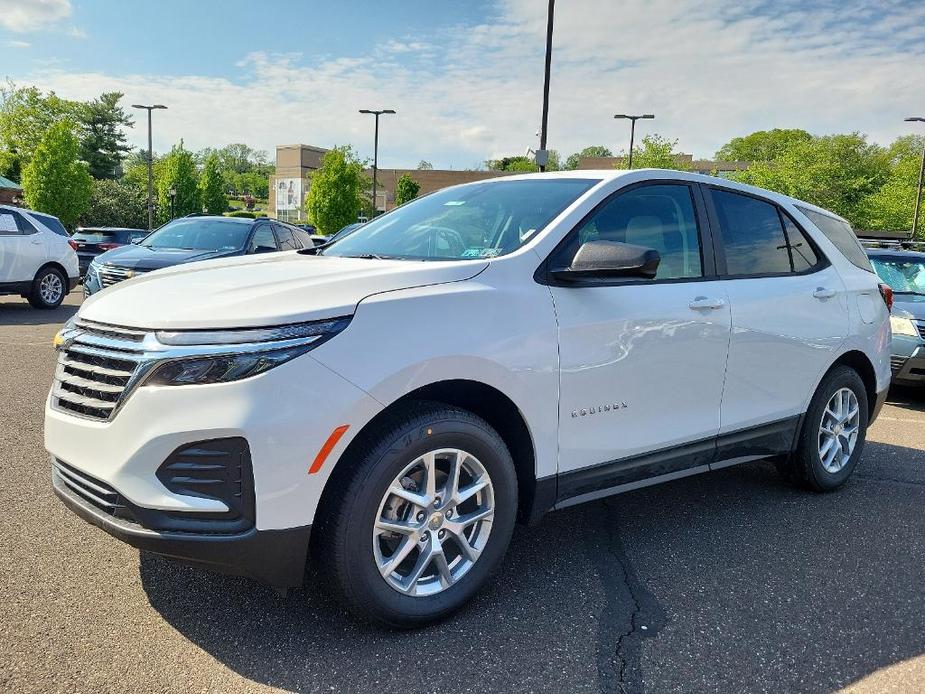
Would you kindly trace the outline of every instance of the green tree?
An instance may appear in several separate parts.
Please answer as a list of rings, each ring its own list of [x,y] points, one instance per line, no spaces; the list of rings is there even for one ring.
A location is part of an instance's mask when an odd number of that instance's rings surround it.
[[[395,200],[395,205],[401,205],[417,197],[420,187],[419,183],[406,172],[398,180],[396,185]]]
[[[416,168],[419,170],[433,170],[433,165],[429,162],[425,160],[421,160]]]
[[[32,209],[57,216],[65,226],[72,228],[80,216],[88,207],[91,195],[92,180],[85,164],[78,160],[78,141],[74,134],[75,126],[72,121],[62,120],[49,127],[44,136],[37,145],[29,162],[23,170],[22,183],[27,204]]]
[[[572,154],[566,159],[565,169],[570,170],[576,170],[582,157],[612,157],[613,153],[609,148],[600,145],[586,147],[580,151]]]
[[[311,174],[309,190],[304,204],[309,220],[321,234],[331,234],[350,223],[355,222],[362,207],[367,182],[362,165],[350,146],[336,146],[324,155],[320,169]]]
[[[734,138],[720,149],[716,154],[716,160],[727,161],[769,162],[774,160],[795,145],[812,142],[813,136],[805,130],[799,129],[773,129],[766,131],[757,131],[746,136]]]
[[[198,173],[192,153],[184,148],[182,139],[179,144],[174,146],[169,154],[165,156],[159,168],[157,183],[157,195],[158,217],[161,222],[168,221],[170,214],[170,190],[173,189],[177,192],[174,200],[174,216],[178,217],[193,213],[200,213],[202,209],[198,185]]]
[[[878,190],[864,200],[862,215],[867,229],[876,230],[907,230],[912,229],[922,148],[925,147],[925,136],[908,135],[899,138],[889,147],[890,170],[885,182]],[[920,220],[919,238],[923,234]]]
[[[132,126],[134,122],[119,104],[123,94],[119,92],[107,92],[92,101],[80,105],[78,112],[83,132],[81,139],[81,158],[88,163],[91,175],[95,178],[116,178],[122,161],[131,148],[127,144],[123,128]]]
[[[201,175],[199,179],[199,192],[202,206],[208,214],[219,215],[223,214],[227,207],[227,200],[224,189],[225,185],[219,167],[219,161],[217,155],[213,154],[206,161]]]
[[[747,170],[735,173],[734,179],[795,197],[828,209],[846,218],[857,228],[870,228],[868,197],[876,193],[890,179],[890,153],[877,145],[868,143],[865,136],[858,133],[814,137],[808,141],[793,141],[771,161],[753,163]]]
[[[678,140],[671,140],[656,134],[643,136],[641,146],[634,147],[633,156],[633,168],[655,168],[675,170],[689,170],[689,165],[679,157],[675,150]],[[625,168],[628,164],[628,159],[624,157],[623,165],[616,168]]]
[[[79,224],[83,226],[104,226],[147,229],[147,198],[144,192],[134,185],[114,180],[101,179],[93,181],[93,186],[88,208],[80,215]]]
[[[516,156],[504,157],[494,160],[489,160],[485,162],[486,168],[491,170],[519,173],[530,173],[539,171],[539,168],[532,157],[524,156]],[[549,150],[549,156],[546,169],[548,171],[558,171],[561,167],[559,153],[555,150]]]
[[[0,89],[0,151],[4,151],[7,162],[14,156],[18,161],[18,166],[23,169],[29,162],[43,138],[51,126],[63,120],[70,120],[72,131],[76,123],[80,122],[79,114],[80,106],[77,102],[62,99],[53,92],[45,94],[35,87],[18,87],[11,82]]]

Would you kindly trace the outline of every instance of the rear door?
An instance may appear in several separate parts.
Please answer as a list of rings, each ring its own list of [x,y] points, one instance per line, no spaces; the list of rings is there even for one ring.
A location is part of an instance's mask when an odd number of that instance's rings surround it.
[[[615,193],[586,218],[552,254],[549,265],[568,266],[581,243],[590,240],[606,240],[649,247],[659,251],[661,260],[655,280],[635,279],[583,284],[560,284],[550,281],[559,328],[560,370],[560,497],[588,498],[610,488],[651,477],[682,474],[710,463],[717,434],[731,315],[723,283],[715,275],[709,231],[697,184],[669,181],[631,187]]]
[[[45,263],[47,256],[43,234],[22,215],[14,210],[0,209],[0,282],[6,283],[17,282],[31,282],[39,268]]]
[[[721,435],[726,434],[768,425],[768,451],[754,449],[754,453],[774,453],[781,440],[794,432],[798,415],[802,413],[816,381],[835,359],[835,352],[848,336],[849,320],[845,287],[837,273],[796,222],[771,200],[720,187],[708,187],[706,195],[717,246],[717,268],[724,278],[732,310],[732,330],[721,415]]]

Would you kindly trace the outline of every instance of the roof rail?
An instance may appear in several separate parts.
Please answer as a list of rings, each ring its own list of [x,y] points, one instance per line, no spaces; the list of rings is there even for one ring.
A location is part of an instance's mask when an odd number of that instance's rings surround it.
[[[925,251],[925,241],[917,241],[898,239],[889,239],[865,237],[857,237],[864,248],[885,248],[905,250],[921,250]]]

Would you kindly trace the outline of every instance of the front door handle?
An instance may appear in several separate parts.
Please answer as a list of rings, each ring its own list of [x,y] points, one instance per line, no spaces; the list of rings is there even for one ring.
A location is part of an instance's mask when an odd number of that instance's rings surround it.
[[[832,298],[836,296],[836,290],[822,287],[818,287],[813,294],[814,297],[821,300],[824,299],[828,299]]]
[[[40,239],[33,239],[31,240],[31,244],[36,245],[41,245],[42,243],[42,239],[38,238]]]
[[[707,297],[703,296],[698,296],[691,301],[689,305],[690,308],[696,310],[704,310],[702,309],[712,310],[719,309],[725,306],[726,303],[724,299],[720,298]]]

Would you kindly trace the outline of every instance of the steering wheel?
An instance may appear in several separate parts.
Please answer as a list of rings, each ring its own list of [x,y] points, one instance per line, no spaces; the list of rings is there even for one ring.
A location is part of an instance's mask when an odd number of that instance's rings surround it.
[[[462,238],[461,234],[456,230],[445,226],[430,226],[427,231],[431,232],[429,253],[433,257],[439,257],[436,252],[436,246],[438,237],[443,236],[450,248],[451,256],[461,256],[466,249],[466,245]]]

